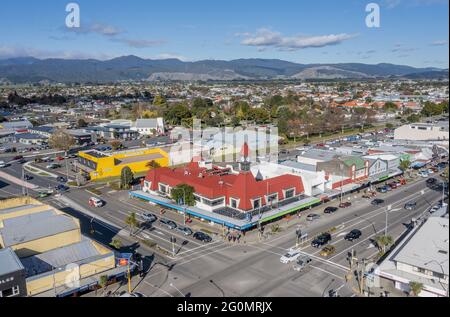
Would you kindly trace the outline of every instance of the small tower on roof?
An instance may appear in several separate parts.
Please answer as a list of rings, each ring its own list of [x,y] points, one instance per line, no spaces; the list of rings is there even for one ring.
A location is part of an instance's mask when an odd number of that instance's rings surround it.
[[[240,170],[243,172],[249,172],[250,170],[251,165],[250,158],[250,150],[248,145],[247,142],[245,142],[241,150],[241,155]]]

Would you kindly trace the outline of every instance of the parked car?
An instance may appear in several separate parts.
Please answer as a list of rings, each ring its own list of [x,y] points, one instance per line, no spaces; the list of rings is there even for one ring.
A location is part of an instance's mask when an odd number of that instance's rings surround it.
[[[432,185],[436,183],[438,181],[434,178],[431,178],[427,179],[426,183],[430,185]]]
[[[328,244],[328,242],[332,240],[331,234],[329,233],[324,233],[314,239],[311,243],[311,246],[317,248],[318,248],[327,244]]]
[[[310,214],[306,217],[307,221],[314,221],[320,219],[320,215],[316,214]]]
[[[144,221],[152,223],[156,221],[157,219],[156,215],[155,215],[151,213],[144,213],[141,215],[144,220]]]
[[[208,235],[202,232],[196,232],[195,234],[194,232],[193,238],[195,238],[195,239],[205,243],[208,243],[212,241],[212,238]]]
[[[324,257],[328,257],[334,254],[336,251],[335,247],[330,245],[331,246],[327,246],[321,250],[320,255]]]
[[[159,222],[162,226],[166,227],[171,230],[173,230],[177,228],[177,227],[176,223],[170,220],[166,219],[160,219]]]
[[[399,187],[397,183],[396,182],[392,182],[387,185],[388,186],[392,189],[397,189]]]
[[[377,206],[383,204],[385,201],[382,199],[376,199],[372,201],[371,204],[375,206]]]
[[[303,255],[298,258],[296,263],[293,268],[295,271],[299,272],[306,268],[312,261],[312,259],[307,256]]]
[[[327,214],[331,214],[336,212],[339,208],[335,207],[327,207],[326,209],[325,207],[324,213]]]
[[[299,256],[300,256],[300,252],[295,250],[290,250],[290,251],[281,257],[280,260],[281,263],[285,264],[296,261]]]
[[[415,202],[407,202],[409,203],[405,204],[404,208],[407,210],[411,210],[409,211],[416,209],[417,205],[417,203]]]
[[[354,229],[345,236],[344,239],[348,241],[353,241],[358,239],[362,236],[362,232],[360,230],[356,229]]]
[[[433,214],[441,208],[441,206],[436,206],[438,205],[434,206],[429,210],[430,215],[431,214]]]
[[[95,197],[91,197],[88,202],[91,207],[100,208],[104,206],[104,201],[103,201],[100,199]]]
[[[383,187],[378,187],[377,190],[379,193],[386,193],[388,191],[385,186],[381,186]]]
[[[340,206],[338,207],[343,209],[351,207],[352,203],[351,205],[351,202],[343,202],[339,205]]]
[[[176,230],[183,234],[183,235],[188,236],[192,235],[193,233],[193,232],[190,228],[186,227],[177,227]]]
[[[0,161],[0,168],[5,168],[9,165],[4,162],[4,161]]]

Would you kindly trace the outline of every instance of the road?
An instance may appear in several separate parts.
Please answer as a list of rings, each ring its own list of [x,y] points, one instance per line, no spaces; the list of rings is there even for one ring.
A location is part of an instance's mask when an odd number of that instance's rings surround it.
[[[388,234],[396,238],[400,237],[406,230],[412,218],[419,216],[441,198],[442,192],[428,189],[423,178],[419,182],[408,185],[378,197],[385,200],[384,206],[371,206],[370,201],[352,197],[353,207],[339,210],[336,214],[323,215],[323,205],[310,211],[322,215],[321,219],[315,222],[308,223],[304,220],[309,211],[302,216],[301,223],[302,232],[308,233],[310,239],[298,249],[314,260],[303,272],[297,272],[292,269],[292,264],[280,264],[280,257],[289,249],[295,247],[295,226],[285,230],[281,233],[263,241],[250,243],[230,244],[218,238],[206,245],[172,230],[163,227],[157,223],[137,233],[141,239],[153,241],[170,253],[163,256],[153,249],[138,242],[137,238],[122,234],[130,229],[125,224],[125,219],[133,212],[137,213],[139,221],[141,212],[153,212],[160,218],[159,208],[138,200],[129,198],[126,192],[116,192],[106,187],[97,187],[106,205],[102,208],[93,208],[88,205],[88,198],[96,195],[89,192],[87,188],[73,189],[64,194],[63,198],[49,197],[44,201],[73,215],[81,220],[83,232],[106,245],[121,232],[120,237],[131,250],[138,250],[148,261],[149,274],[137,285],[136,290],[149,296],[180,296],[179,290],[184,294],[197,297],[206,296],[235,296],[239,297],[254,296],[270,297],[275,296],[298,296],[319,297],[331,289],[339,289],[340,296],[351,296],[355,294],[345,283],[345,277],[348,273],[347,253],[354,249],[359,258],[373,259],[378,253],[373,241],[376,236],[384,233],[386,214],[386,206],[392,204],[392,209],[388,215]],[[320,250],[313,248],[309,245],[311,238],[334,227],[332,244],[336,247],[336,253],[325,259],[319,255]],[[0,188],[0,196],[22,195],[21,187],[13,184],[7,184]],[[56,180],[36,175],[30,182],[43,187],[53,186]],[[343,236],[353,229],[360,229],[363,234],[361,239],[352,243],[344,240]],[[20,168],[14,165],[2,170],[16,177],[21,177]],[[407,212],[403,207],[406,203],[413,200],[418,202],[417,209]],[[169,213],[164,215],[176,221],[178,225],[184,225],[182,216]],[[171,237],[176,237],[175,258],[171,253],[172,249]]]

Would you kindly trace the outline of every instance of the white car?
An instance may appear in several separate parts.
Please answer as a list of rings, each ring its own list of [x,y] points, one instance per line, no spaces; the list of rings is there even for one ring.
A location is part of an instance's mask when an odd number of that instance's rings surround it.
[[[0,168],[6,168],[7,166],[7,165],[4,161],[0,161]]]
[[[104,206],[104,202],[101,200],[95,197],[91,197],[88,202],[91,207],[93,207],[100,208]]]
[[[300,256],[300,252],[299,251],[291,250],[290,251],[281,257],[280,260],[281,263],[286,264],[296,261],[299,256]]]

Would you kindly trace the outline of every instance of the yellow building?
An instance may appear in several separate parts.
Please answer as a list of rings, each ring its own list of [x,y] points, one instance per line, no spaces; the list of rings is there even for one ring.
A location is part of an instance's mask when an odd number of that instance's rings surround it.
[[[91,180],[96,180],[113,177],[119,177],[124,167],[129,167],[134,174],[144,173],[151,168],[147,165],[151,162],[154,161],[164,168],[169,165],[169,157],[168,153],[159,148],[152,148],[150,149],[143,149],[110,153],[106,153],[95,150],[80,152],[78,160],[75,165],[77,169]]]
[[[0,200],[0,249],[11,249],[20,261],[26,274],[26,295],[31,296],[60,296],[75,293],[85,285],[94,285],[99,282],[101,276],[113,277],[117,275],[118,271],[122,272],[124,268],[116,267],[116,259],[113,251],[82,235],[79,220],[61,211],[29,197]]]

